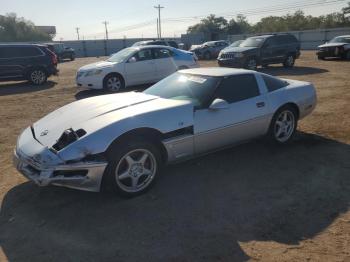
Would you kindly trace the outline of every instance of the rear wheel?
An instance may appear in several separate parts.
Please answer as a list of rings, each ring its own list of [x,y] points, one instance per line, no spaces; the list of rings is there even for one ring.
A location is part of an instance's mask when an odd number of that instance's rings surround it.
[[[103,86],[106,91],[113,92],[117,92],[124,88],[125,87],[123,79],[118,75],[116,74],[110,74],[112,75],[107,75],[104,80]]]
[[[283,66],[286,68],[292,68],[294,66],[295,60],[294,56],[290,54],[288,55],[287,56],[284,62],[283,61]]]
[[[28,75],[29,76],[28,79],[32,84],[36,85],[40,85],[44,84],[47,80],[47,75],[46,71],[40,68],[35,68],[30,71]]]
[[[291,106],[284,106],[276,112],[272,120],[269,131],[269,135],[271,139],[280,144],[284,144],[289,142],[291,140],[295,133],[297,126],[298,117],[297,114],[296,110]]]
[[[119,144],[112,148],[108,154],[109,162],[106,172],[106,186],[113,189],[118,194],[125,197],[131,197],[142,194],[151,188],[155,181],[159,172],[161,165],[161,156],[157,147],[150,143],[142,141],[134,140],[131,142],[123,144]]]
[[[73,61],[75,60],[75,55],[73,54],[70,55],[70,60]]]

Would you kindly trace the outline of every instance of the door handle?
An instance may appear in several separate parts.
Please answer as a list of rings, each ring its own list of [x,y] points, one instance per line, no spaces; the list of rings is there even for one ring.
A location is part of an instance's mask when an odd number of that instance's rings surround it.
[[[256,106],[259,108],[261,108],[265,106],[265,102],[259,102],[255,104],[257,105]]]

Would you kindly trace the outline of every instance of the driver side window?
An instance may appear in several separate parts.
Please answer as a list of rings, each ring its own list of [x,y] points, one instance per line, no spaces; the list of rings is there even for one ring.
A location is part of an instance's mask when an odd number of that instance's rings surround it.
[[[260,95],[259,89],[254,74],[244,74],[242,75],[233,76],[226,78],[224,78],[220,84],[215,94],[214,99],[222,99],[228,102],[229,104],[255,97]]]

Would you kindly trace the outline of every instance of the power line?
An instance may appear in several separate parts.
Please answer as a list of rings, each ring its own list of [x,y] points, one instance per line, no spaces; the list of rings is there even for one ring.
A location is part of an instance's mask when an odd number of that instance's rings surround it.
[[[105,25],[105,37],[107,41],[108,39],[108,31],[107,24],[110,24],[106,21],[103,21],[105,22],[101,22]]]
[[[158,9],[158,24],[157,22],[158,26],[158,31],[159,33],[158,38],[161,38],[162,34],[161,31],[162,33],[161,28],[161,17],[160,13],[161,9],[165,8],[159,5],[161,4],[157,5],[159,6],[154,6],[155,9]]]

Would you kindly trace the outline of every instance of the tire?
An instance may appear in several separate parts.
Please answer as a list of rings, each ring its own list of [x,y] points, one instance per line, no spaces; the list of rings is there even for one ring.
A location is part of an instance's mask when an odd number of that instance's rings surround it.
[[[318,60],[325,60],[325,57],[319,56],[318,55]]]
[[[76,60],[75,59],[75,55],[73,54],[71,54],[70,59],[72,61]]]
[[[30,70],[28,74],[28,79],[30,82],[31,83],[35,85],[41,85],[47,82],[47,74],[45,70],[41,68],[35,68],[31,70]]]
[[[143,141],[137,139],[135,140],[131,140],[127,143],[116,143],[107,153],[108,163],[106,170],[104,182],[104,188],[111,189],[120,196],[130,198],[144,193],[150,189],[154,184],[160,171],[162,163],[160,152],[156,146],[152,143]]]
[[[204,53],[204,59],[206,60],[210,60],[211,58],[211,53],[208,51]]]
[[[283,63],[283,66],[286,68],[291,68],[293,67],[295,63],[295,59],[294,55],[290,54],[288,54]]]
[[[108,74],[104,79],[103,83],[103,87],[106,91],[111,92],[117,92],[125,88],[125,84],[124,81],[120,75],[114,74]]]
[[[344,58],[346,60],[350,60],[350,50],[349,50],[345,53]]]
[[[298,120],[298,115],[296,109],[292,106],[286,105],[279,109],[274,115],[270,125],[268,135],[271,140],[279,144],[285,144],[290,142],[295,134],[297,128]]]
[[[257,68],[257,62],[256,58],[252,57],[250,58],[248,58],[245,65],[245,68],[251,70],[256,70]]]

